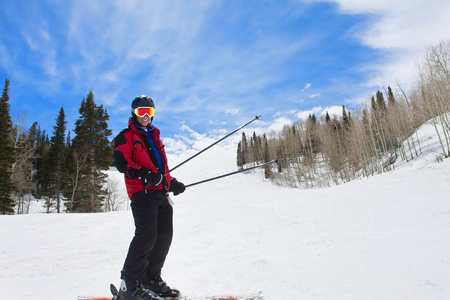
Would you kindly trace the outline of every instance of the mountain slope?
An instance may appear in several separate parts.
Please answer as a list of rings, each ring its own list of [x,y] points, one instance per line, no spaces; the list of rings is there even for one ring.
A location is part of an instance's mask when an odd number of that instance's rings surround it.
[[[363,299],[449,299],[450,293],[450,159],[439,163],[435,160],[439,149],[428,126],[420,130],[424,155],[410,162],[398,164],[396,171],[330,188],[302,190],[278,187],[266,181],[258,174],[240,174],[189,188],[180,196],[174,197],[174,240],[162,276],[169,284],[189,295],[253,292],[263,290],[265,299],[332,299],[336,300]],[[119,284],[120,271],[134,230],[131,212],[125,209],[119,212],[92,214],[39,214],[8,216],[0,216],[0,288],[2,299],[73,300],[80,294],[109,296],[109,283]],[[227,144],[213,148],[175,171],[173,175],[186,184],[235,170],[235,144]],[[183,157],[168,157],[175,166]],[[111,176],[122,177],[115,171],[111,171]]]

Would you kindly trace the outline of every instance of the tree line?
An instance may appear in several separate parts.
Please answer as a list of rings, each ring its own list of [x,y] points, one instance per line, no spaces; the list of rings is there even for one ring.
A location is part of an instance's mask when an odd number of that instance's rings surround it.
[[[6,78],[0,104],[0,214],[27,213],[28,198],[32,196],[36,199],[43,199],[47,212],[96,212],[111,208],[111,190],[106,183],[107,176],[105,172],[112,163],[112,147],[108,137],[113,133],[108,127],[109,116],[104,106],[95,104],[94,95],[91,90],[86,97],[82,99],[79,111],[80,116],[76,121],[74,130],[75,136],[71,138],[70,132],[66,133],[67,123],[63,106],[56,117],[56,123],[50,136],[45,130],[41,130],[38,123],[34,122],[30,128],[25,128],[25,116],[19,117],[15,122],[11,121],[9,98],[9,80]]]
[[[397,84],[395,91],[390,87],[377,91],[366,104],[352,111],[343,106],[341,115],[332,117],[327,113],[319,119],[313,113],[304,121],[299,121],[289,126],[285,126],[281,131],[265,133],[261,135],[254,134],[248,137],[243,133],[237,149],[237,165],[242,168],[276,159],[282,159],[278,166],[265,166],[264,176],[281,185],[296,187],[329,186],[395,169],[395,165],[399,160],[410,161],[421,154],[421,146],[416,133],[418,128],[431,119],[440,142],[442,152],[437,158],[438,160],[450,157],[450,122],[449,118],[450,106],[450,41],[443,41],[437,45],[429,47],[426,51],[424,58],[418,66],[418,78],[408,94]]]

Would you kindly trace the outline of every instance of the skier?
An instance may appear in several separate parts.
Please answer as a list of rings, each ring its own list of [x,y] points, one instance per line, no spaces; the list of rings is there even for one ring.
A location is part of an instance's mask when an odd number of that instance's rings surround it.
[[[150,97],[143,95],[133,99],[131,106],[132,116],[129,120],[128,127],[121,131],[114,139],[114,156],[116,168],[124,175],[128,195],[131,200],[131,207],[135,225],[135,234],[131,242],[121,274],[122,281],[119,291],[119,299],[134,300],[149,300],[162,299],[159,297],[177,297],[181,294],[178,290],[170,288],[161,278],[161,271],[171,244],[173,232],[173,210],[168,198],[168,193],[172,191],[175,196],[185,191],[185,186],[170,175],[163,143],[160,138],[160,131],[152,125],[155,108],[154,102]]]

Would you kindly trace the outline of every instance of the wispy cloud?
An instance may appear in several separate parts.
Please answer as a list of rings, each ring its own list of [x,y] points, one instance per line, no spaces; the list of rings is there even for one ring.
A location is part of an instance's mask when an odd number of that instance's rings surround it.
[[[445,0],[402,0],[393,2],[388,0],[367,0],[363,1],[343,0],[310,0],[310,2],[333,2],[339,4],[340,13],[354,15],[365,15],[366,21],[348,31],[360,41],[371,48],[387,51],[382,60],[370,63],[366,68],[373,71],[366,86],[377,86],[397,81],[403,82],[407,84],[410,80],[415,70],[415,64],[420,58],[426,47],[450,37],[450,28],[448,19],[450,15],[450,2]]]
[[[225,112],[226,114],[237,115],[239,114],[239,109],[227,109]]]
[[[227,110],[231,106],[239,105],[245,109],[251,99],[261,96],[261,90],[284,79],[278,67],[296,54],[307,43],[301,39],[294,41],[285,40],[283,36],[275,35],[252,36],[253,42],[243,48],[241,39],[230,39],[232,33],[220,24],[215,24],[214,19],[219,12],[217,5],[212,2],[202,2],[186,4],[182,1],[168,4],[164,2],[141,2],[137,5],[120,4],[104,8],[84,1],[71,7],[69,40],[71,45],[82,57],[82,64],[77,64],[74,74],[80,83],[83,79],[94,84],[101,97],[112,84],[119,84],[124,91],[117,96],[137,90],[147,91],[160,101],[159,109],[197,113],[207,108],[210,114],[216,114]],[[235,22],[244,22],[247,15],[234,14]],[[108,104],[119,103],[118,99],[111,98],[102,100]],[[203,37],[204,33],[212,35],[213,42]],[[90,21],[95,15],[97,24],[93,27]],[[89,4],[89,13],[85,13]],[[215,105],[209,105],[213,99]],[[284,47],[273,47],[280,44]]]
[[[301,91],[303,92],[310,88],[312,84],[311,83],[307,83],[303,89]]]
[[[83,0],[60,2],[42,0],[28,3],[24,6],[14,1],[6,2],[0,13],[0,75],[12,78],[17,98],[26,99],[31,95],[55,115],[63,103],[67,115],[76,118],[80,101],[92,88],[97,102],[106,106],[111,118],[110,123],[116,133],[123,128],[129,115],[129,106],[132,99],[141,94],[147,94],[155,99],[156,109],[155,123],[175,136],[182,123],[196,132],[232,129],[254,115],[263,115],[269,127],[272,121],[278,124],[313,113],[317,115],[320,107],[337,107],[367,95],[382,84],[390,84],[393,78],[401,81],[411,74],[416,55],[423,50],[424,45],[450,36],[447,20],[449,4],[442,0],[403,0],[395,5],[385,0],[352,1],[346,0],[275,2],[219,1],[145,1],[141,0],[104,2]],[[20,104],[31,108],[34,102]],[[38,121],[50,123],[47,119]]]

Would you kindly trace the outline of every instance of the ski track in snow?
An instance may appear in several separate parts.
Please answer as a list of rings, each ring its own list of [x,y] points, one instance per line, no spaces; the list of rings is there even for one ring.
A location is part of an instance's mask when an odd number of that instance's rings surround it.
[[[395,171],[325,189],[294,189],[278,187],[263,179],[259,173],[240,174],[188,188],[184,194],[174,197],[174,240],[162,274],[167,283],[190,296],[218,294],[245,294],[262,290],[265,300],[324,299],[343,300],[358,299],[450,299],[450,160],[439,163],[435,159],[440,150],[433,138],[433,129],[428,126],[421,130],[423,156],[408,163],[400,163]],[[109,283],[120,284],[120,272],[134,229],[131,211],[125,208],[117,212],[92,214],[39,214],[0,216],[0,291],[2,299],[75,300],[78,295],[109,296]],[[171,174],[186,184],[235,170],[235,144],[227,144],[213,148]],[[174,166],[183,158],[169,156],[170,164]],[[111,169],[110,176],[122,179],[122,175]],[[34,203],[34,210],[39,208],[41,203]]]

